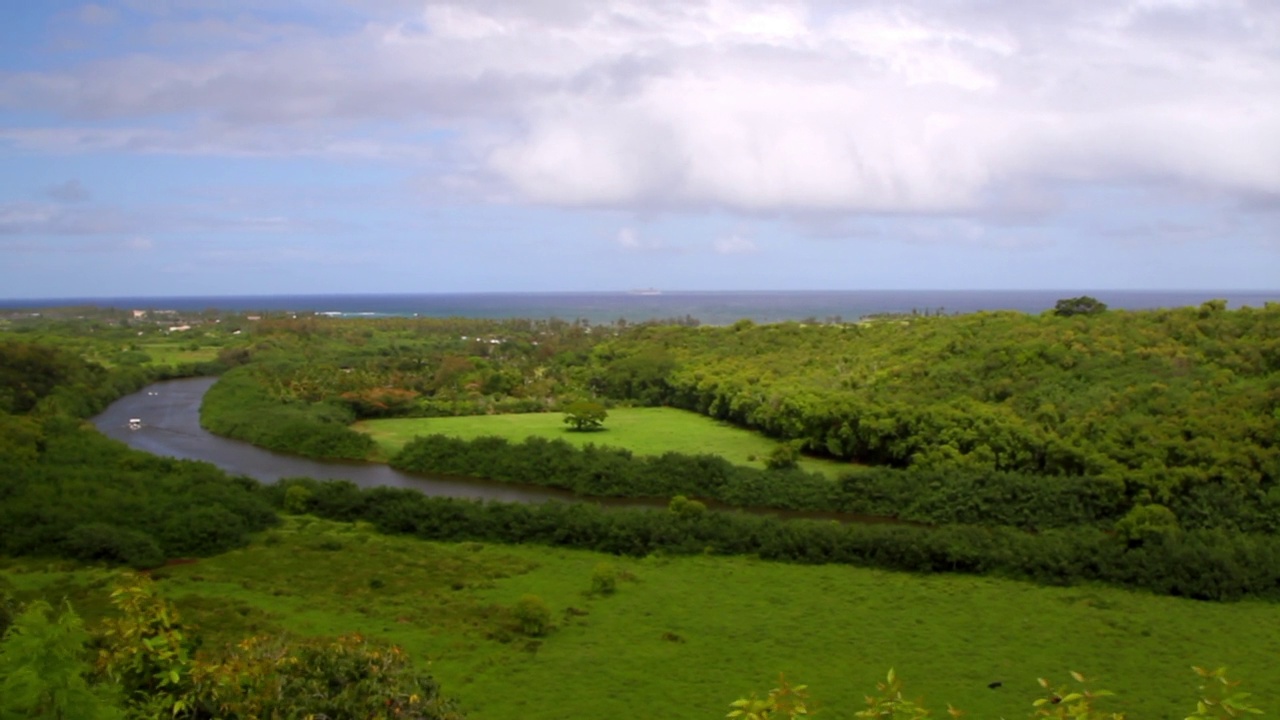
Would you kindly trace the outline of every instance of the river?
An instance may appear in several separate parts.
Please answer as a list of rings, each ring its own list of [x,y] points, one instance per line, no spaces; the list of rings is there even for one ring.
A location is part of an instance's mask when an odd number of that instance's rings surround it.
[[[138,392],[121,398],[92,420],[99,431],[136,449],[163,456],[209,462],[234,475],[245,475],[264,482],[272,482],[281,478],[302,476],[320,479],[345,479],[364,487],[385,486],[417,489],[426,495],[522,502],[540,502],[548,500],[577,501],[584,499],[569,492],[547,488],[473,479],[406,474],[381,463],[321,461],[266,450],[244,442],[215,435],[200,427],[199,410],[204,395],[217,378],[191,378],[153,384]],[[590,498],[609,505],[660,506],[656,501]],[[142,421],[137,429],[130,428],[132,418]]]
[[[667,499],[583,497],[564,490],[471,478],[408,474],[381,463],[315,460],[266,450],[250,444],[212,434],[199,425],[199,411],[204,395],[217,379],[204,377],[175,380],[153,384],[138,392],[120,398],[92,420],[99,431],[134,448],[157,455],[212,463],[230,474],[248,476],[267,483],[286,477],[348,480],[362,487],[388,486],[414,489],[431,496],[519,502],[544,502],[552,499],[567,502],[590,502],[615,507],[666,508]],[[843,513],[780,510],[764,508],[744,508],[745,512],[795,519],[812,519],[879,523],[898,522],[891,518],[863,516]],[[706,502],[712,509],[728,509],[716,502]]]

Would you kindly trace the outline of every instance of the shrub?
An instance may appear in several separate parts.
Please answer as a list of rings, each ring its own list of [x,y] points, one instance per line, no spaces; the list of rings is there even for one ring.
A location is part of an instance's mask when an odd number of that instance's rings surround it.
[[[1168,507],[1156,504],[1137,505],[1114,525],[1119,537],[1126,541],[1132,548],[1146,543],[1176,536],[1180,530],[1176,516]]]
[[[793,442],[786,442],[780,444],[771,451],[765,462],[766,467],[772,470],[779,470],[792,469],[797,467],[800,456],[799,448]]]
[[[70,557],[84,561],[126,565],[139,569],[156,567],[164,562],[165,556],[154,539],[145,533],[104,523],[90,523],[76,526],[68,533],[64,542],[64,551]]]
[[[594,569],[591,580],[591,590],[594,594],[607,595],[614,593],[616,590],[617,578],[617,572],[613,565],[606,563],[599,563]]]
[[[307,514],[313,494],[307,487],[300,484],[291,484],[285,492],[284,505],[285,512],[292,514]]]
[[[673,497],[668,506],[669,511],[678,517],[687,518],[694,518],[701,517],[706,511],[706,507],[704,503],[696,500],[691,500],[683,495],[678,495]]]
[[[528,594],[521,597],[515,606],[514,613],[518,623],[518,629],[522,634],[532,637],[540,637],[545,635],[553,629],[550,610],[547,605],[539,596]]]
[[[219,505],[195,508],[173,515],[166,524],[163,531],[163,538],[166,549],[174,556],[186,555],[205,556],[219,553],[233,547],[243,545],[248,538],[245,524],[241,517]]]
[[[75,718],[79,720],[115,720],[123,717],[109,686],[89,684],[85,679],[90,670],[84,651],[90,638],[81,620],[68,606],[55,618],[51,618],[52,608],[45,602],[34,602],[15,619],[11,629],[0,641],[0,718]]]

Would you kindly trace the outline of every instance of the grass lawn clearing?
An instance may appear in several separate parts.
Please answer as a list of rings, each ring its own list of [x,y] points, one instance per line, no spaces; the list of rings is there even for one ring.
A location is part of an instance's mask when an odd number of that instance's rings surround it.
[[[498,436],[517,442],[532,436],[564,440],[579,445],[593,444],[621,447],[640,455],[658,455],[671,451],[689,454],[709,453],[721,456],[735,464],[763,468],[765,459],[777,445],[777,441],[756,433],[688,411],[670,408],[647,407],[610,409],[602,431],[573,432],[564,421],[563,413],[537,413],[367,420],[354,424],[353,429],[369,434],[377,443],[383,459],[394,455],[405,443],[419,435],[441,434],[466,439],[484,436]],[[833,478],[856,467],[846,462],[802,456],[799,465],[806,471],[822,473]]]

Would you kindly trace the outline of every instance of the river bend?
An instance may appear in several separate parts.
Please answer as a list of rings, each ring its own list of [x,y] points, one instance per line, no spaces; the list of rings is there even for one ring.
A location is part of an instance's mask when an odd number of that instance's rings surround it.
[[[385,486],[417,489],[427,495],[518,502],[540,502],[548,500],[577,501],[584,499],[569,492],[549,488],[473,479],[414,475],[401,472],[382,463],[322,461],[265,450],[245,442],[214,435],[199,425],[199,410],[204,395],[217,379],[203,377],[160,382],[119,399],[92,420],[99,431],[136,449],[162,456],[209,462],[234,475],[245,475],[264,482],[273,482],[281,478],[301,476],[319,479],[344,479],[363,487]],[[611,505],[654,507],[665,505],[652,501],[591,498],[596,501]],[[130,428],[133,418],[141,421],[137,429]]]

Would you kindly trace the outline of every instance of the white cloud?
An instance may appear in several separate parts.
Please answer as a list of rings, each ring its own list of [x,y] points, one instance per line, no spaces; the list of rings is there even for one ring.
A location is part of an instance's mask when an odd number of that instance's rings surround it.
[[[0,127],[0,142],[38,150],[230,154],[306,154],[422,162],[449,147],[440,175],[489,186],[484,195],[558,205],[646,209],[722,209],[750,213],[975,213],[1001,203],[1006,190],[1069,182],[1181,184],[1256,196],[1280,192],[1280,5],[1254,0],[1082,0],[1070,3],[880,1],[856,4],[743,0],[578,2],[477,0],[465,3],[433,2],[391,18],[396,6],[382,6],[364,22],[323,27],[273,26],[240,8],[223,19],[163,18],[202,51],[176,54],[165,43],[70,69],[0,73],[0,108],[61,113],[59,128]]]

